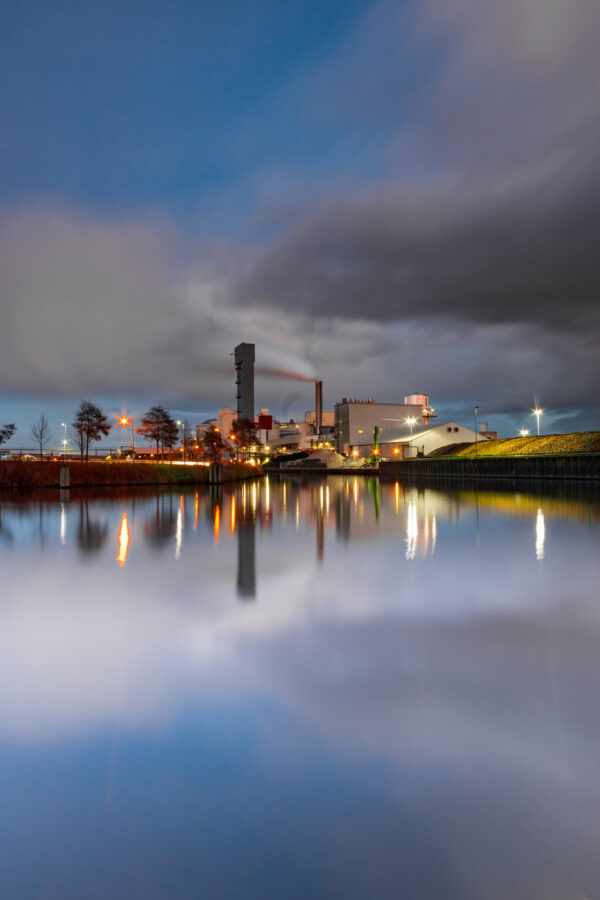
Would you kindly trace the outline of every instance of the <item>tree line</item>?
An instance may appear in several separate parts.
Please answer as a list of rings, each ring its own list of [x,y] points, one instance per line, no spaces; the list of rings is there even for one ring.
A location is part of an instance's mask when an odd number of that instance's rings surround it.
[[[149,408],[141,419],[141,426],[134,431],[156,447],[156,458],[170,451],[181,441],[184,456],[203,457],[218,463],[230,446],[216,427],[209,427],[198,441],[190,435],[190,429],[186,422],[179,424],[165,407],[156,405]],[[82,460],[89,460],[90,445],[108,436],[113,427],[102,408],[88,400],[82,400],[69,429],[71,441],[79,451]],[[234,445],[238,453],[242,453],[249,447],[259,443],[255,424],[250,421],[240,420],[235,423],[233,434],[226,436]],[[31,427],[30,434],[36,444],[41,460],[52,439],[52,434],[46,415],[42,414]],[[0,426],[0,446],[16,433],[15,423]]]

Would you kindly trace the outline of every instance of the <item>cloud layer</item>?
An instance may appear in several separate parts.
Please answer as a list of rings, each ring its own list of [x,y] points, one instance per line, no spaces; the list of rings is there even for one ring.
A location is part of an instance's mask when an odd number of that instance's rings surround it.
[[[347,393],[393,399],[414,388],[428,390],[439,403],[470,405],[472,393],[498,414],[529,406],[535,390],[546,406],[596,409],[598,311],[600,192],[600,62],[593,43],[600,26],[600,7],[587,0],[515,0],[499,5],[488,0],[431,1],[401,10],[386,2],[371,5],[357,26],[319,63],[278,88],[279,122],[313,133],[315,146],[325,131],[323,172],[315,172],[303,199],[285,157],[271,163],[271,183],[255,204],[254,233],[227,243],[192,244],[170,224],[167,215],[112,220],[47,204],[3,211],[0,223],[0,287],[4,322],[0,337],[0,388],[4,391],[74,397],[86,392],[159,393],[175,401],[212,404],[231,402],[229,354],[239,340],[256,341],[261,365],[323,375],[332,401]],[[283,388],[265,383],[261,401],[276,406]],[[255,131],[264,111],[255,110]]]

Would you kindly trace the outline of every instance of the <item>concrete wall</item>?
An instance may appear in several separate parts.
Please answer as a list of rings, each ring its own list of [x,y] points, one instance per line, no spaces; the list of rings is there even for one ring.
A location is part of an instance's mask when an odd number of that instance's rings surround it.
[[[380,477],[385,478],[410,477],[441,478],[512,478],[536,479],[540,478],[600,480],[600,454],[591,453],[566,456],[494,457],[467,457],[455,459],[436,458],[381,462],[379,468]]]

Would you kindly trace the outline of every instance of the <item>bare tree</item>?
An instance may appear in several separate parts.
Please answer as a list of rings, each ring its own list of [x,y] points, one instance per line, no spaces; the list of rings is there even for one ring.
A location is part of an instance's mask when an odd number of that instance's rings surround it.
[[[83,459],[86,444],[85,433],[81,430],[73,426],[69,426],[69,436],[72,443],[79,451],[81,459]]]
[[[40,459],[43,459],[44,451],[44,447],[51,441],[51,430],[45,414],[42,414],[36,423],[31,426],[31,435],[33,439],[39,447],[40,453]]]

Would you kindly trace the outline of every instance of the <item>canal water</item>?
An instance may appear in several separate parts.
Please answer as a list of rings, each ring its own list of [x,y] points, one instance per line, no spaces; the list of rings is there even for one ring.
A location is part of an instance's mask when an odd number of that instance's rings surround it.
[[[181,492],[80,491],[0,497],[0,897],[54,900],[245,900],[446,898],[554,900],[600,897],[600,502],[594,489],[418,487],[354,477],[304,480],[294,477]]]

